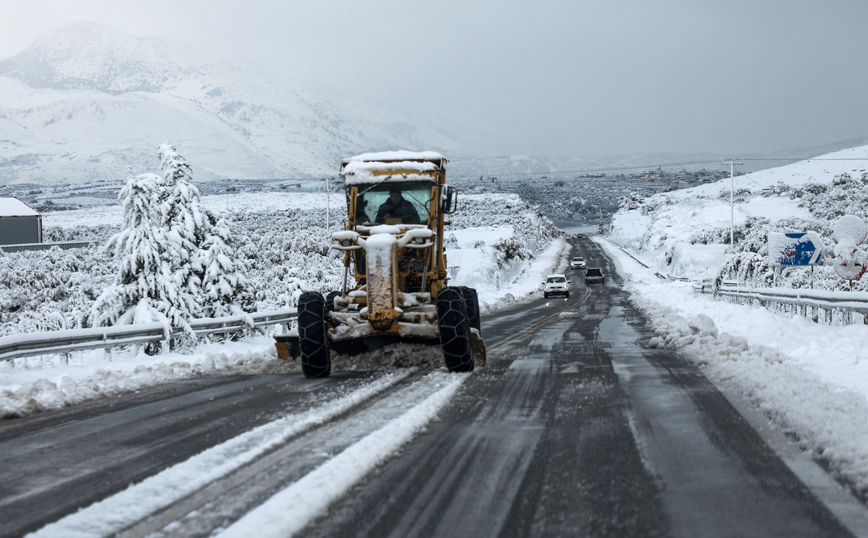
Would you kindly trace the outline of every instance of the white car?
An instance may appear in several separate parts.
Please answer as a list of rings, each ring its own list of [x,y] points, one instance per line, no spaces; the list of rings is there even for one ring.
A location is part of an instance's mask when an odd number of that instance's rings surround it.
[[[569,296],[569,287],[570,281],[566,278],[564,274],[552,274],[547,277],[544,283],[544,297],[547,298],[551,295],[563,295],[568,298]]]
[[[586,265],[585,261],[583,257],[573,257],[570,262],[570,269],[574,270],[577,269],[585,269]]]

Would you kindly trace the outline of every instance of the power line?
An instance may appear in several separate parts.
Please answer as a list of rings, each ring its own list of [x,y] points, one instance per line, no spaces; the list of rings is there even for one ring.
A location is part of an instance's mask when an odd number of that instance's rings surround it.
[[[676,166],[683,166],[701,164],[721,164],[721,159],[716,160],[677,162],[678,163],[647,164],[631,166],[607,168],[602,168],[582,170],[571,170],[555,171],[547,172],[552,174],[559,173],[584,173],[627,170],[643,169],[666,168]],[[803,161],[868,161],[868,158],[811,158],[800,157],[796,158],[747,158],[737,159],[740,161],[764,161],[769,162],[790,161],[794,162]]]
[[[658,168],[668,168],[678,166],[698,165],[709,164],[721,164],[721,159],[716,160],[676,162],[672,163],[664,163],[644,164],[629,166],[601,168],[593,168],[578,170],[556,170],[545,172],[513,172],[499,173],[498,176],[536,176],[556,174],[586,174],[604,172],[635,170],[639,169],[646,170]],[[737,160],[742,161],[757,161],[773,162],[790,161],[794,162],[803,161],[868,161],[868,157],[858,158],[827,158],[805,157],[797,157],[793,158],[742,158]]]

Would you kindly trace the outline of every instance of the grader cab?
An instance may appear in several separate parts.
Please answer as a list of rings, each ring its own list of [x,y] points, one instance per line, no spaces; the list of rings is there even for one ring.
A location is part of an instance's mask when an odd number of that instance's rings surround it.
[[[447,368],[454,372],[472,372],[476,361],[485,364],[485,346],[480,334],[479,301],[473,288],[447,286],[448,276],[443,241],[447,215],[456,210],[457,190],[445,183],[446,158],[435,152],[402,152],[364,154],[344,160],[341,165],[348,210],[348,229],[332,234],[332,247],[344,252],[343,287],[324,296],[317,292],[304,292],[298,302],[298,335],[276,336],[278,353],[283,359],[298,354],[305,377],[327,377],[331,370],[331,352],[353,355],[395,343],[422,343],[441,346]]]

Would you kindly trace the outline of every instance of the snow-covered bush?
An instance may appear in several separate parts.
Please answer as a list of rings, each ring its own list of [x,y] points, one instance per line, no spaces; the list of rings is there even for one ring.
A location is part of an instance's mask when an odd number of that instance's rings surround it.
[[[792,193],[793,198],[800,199],[799,206],[807,208],[817,220],[832,221],[846,214],[856,215],[864,219],[868,217],[868,173],[864,173],[858,180],[845,173],[835,176],[830,185],[810,183]]]
[[[113,275],[112,269],[105,261],[105,256],[97,248],[85,248],[65,250],[55,247],[46,251],[22,252],[0,256],[0,332],[4,334],[45,330],[78,328],[91,326],[90,307],[103,288],[110,283]]]
[[[646,197],[645,195],[639,193],[631,192],[629,195],[620,197],[619,200],[618,207],[619,211],[622,210],[631,210],[638,209],[643,204]]]

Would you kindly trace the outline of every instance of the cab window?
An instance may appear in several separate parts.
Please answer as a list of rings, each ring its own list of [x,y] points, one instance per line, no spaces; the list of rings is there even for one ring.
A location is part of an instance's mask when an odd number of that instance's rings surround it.
[[[370,225],[376,224],[376,217],[381,206],[389,199],[390,191],[400,187],[402,198],[412,204],[419,216],[419,224],[426,224],[430,215],[432,191],[433,184],[427,181],[411,182],[401,182],[385,181],[371,187],[360,188],[356,209],[356,223]]]

